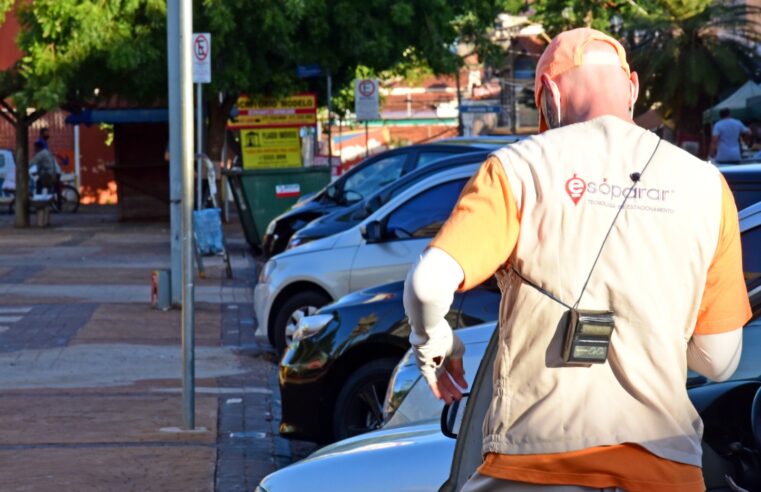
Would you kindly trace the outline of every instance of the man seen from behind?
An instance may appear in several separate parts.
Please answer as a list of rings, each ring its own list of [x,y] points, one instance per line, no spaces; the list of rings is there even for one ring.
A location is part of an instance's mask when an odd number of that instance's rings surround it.
[[[593,29],[575,29],[558,35],[545,50],[536,68],[535,95],[542,133],[494,152],[466,186],[454,211],[406,280],[404,302],[412,327],[410,338],[419,368],[436,396],[448,402],[460,398],[465,385],[462,362],[463,346],[444,319],[456,290],[469,290],[496,273],[502,292],[498,347],[493,376],[493,394],[484,424],[483,463],[463,488],[467,491],[583,491],[587,490],[668,491],[702,491],[701,446],[702,423],[686,392],[687,367],[715,380],[727,379],[736,369],[741,350],[741,328],[751,316],[742,270],[738,219],[733,197],[717,169],[632,123],[632,113],[639,89],[637,74],[630,71],[623,47],[615,40]]]

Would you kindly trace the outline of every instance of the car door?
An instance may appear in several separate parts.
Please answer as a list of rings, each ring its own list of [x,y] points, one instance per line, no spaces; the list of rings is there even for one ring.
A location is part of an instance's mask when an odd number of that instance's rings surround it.
[[[411,265],[415,261],[449,216],[468,178],[458,178],[427,188],[405,202],[386,215],[382,221],[383,236],[380,241],[372,243],[365,241],[358,247],[352,267],[350,283],[350,290],[354,291],[380,284],[404,279]]]

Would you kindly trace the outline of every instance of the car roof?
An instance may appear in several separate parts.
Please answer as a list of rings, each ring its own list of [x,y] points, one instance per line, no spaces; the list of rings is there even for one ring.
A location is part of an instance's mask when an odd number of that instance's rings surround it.
[[[404,175],[390,183],[368,197],[368,201],[377,195],[385,192],[389,189],[396,189],[401,186],[405,185],[411,181],[419,180],[421,175],[437,174],[439,172],[450,168],[459,164],[468,165],[466,164],[481,163],[489,154],[489,150],[483,149],[477,151],[458,154],[438,159],[426,166],[418,168]]]
[[[450,145],[465,145],[491,147],[495,147],[502,146],[520,141],[529,137],[529,135],[500,135],[496,136],[471,136],[451,137],[437,142]]]
[[[740,211],[738,215],[740,224],[740,231],[744,232],[748,229],[758,226],[761,222],[761,201],[747,207]]]
[[[726,176],[748,176],[761,177],[761,163],[750,163],[748,164],[720,165],[716,167]]]

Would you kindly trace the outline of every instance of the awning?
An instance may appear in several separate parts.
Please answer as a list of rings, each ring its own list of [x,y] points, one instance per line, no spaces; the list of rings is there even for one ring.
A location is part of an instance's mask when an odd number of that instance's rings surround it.
[[[761,85],[749,80],[726,99],[709,109],[703,113],[703,123],[713,123],[719,119],[719,113],[720,109],[727,108],[731,110],[731,115],[735,118],[743,120],[752,119],[748,107],[748,100],[756,96],[761,96]]]
[[[164,108],[156,109],[86,109],[78,113],[73,113],[66,117],[65,122],[72,125],[82,124],[88,125],[104,123],[113,124],[161,123],[168,122],[168,110]]]

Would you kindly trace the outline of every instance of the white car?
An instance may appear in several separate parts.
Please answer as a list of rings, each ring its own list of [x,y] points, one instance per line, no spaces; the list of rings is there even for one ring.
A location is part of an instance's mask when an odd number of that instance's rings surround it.
[[[302,316],[313,314],[320,307],[349,293],[376,285],[404,279],[412,263],[416,260],[450,214],[465,184],[478,169],[479,165],[469,165],[441,172],[412,186],[391,200],[358,225],[339,234],[313,241],[275,256],[262,269],[255,290],[254,305],[258,323],[258,333],[266,335],[280,352],[284,349]]]

